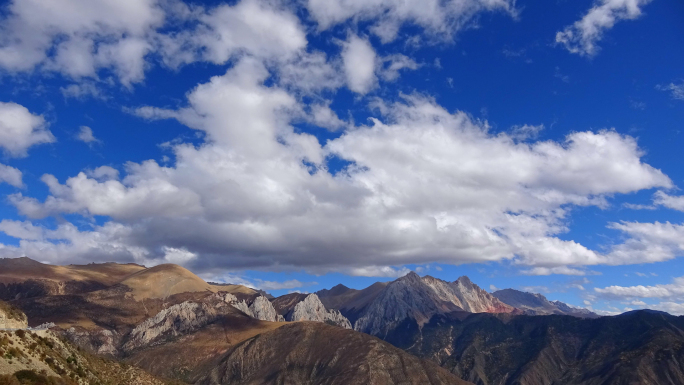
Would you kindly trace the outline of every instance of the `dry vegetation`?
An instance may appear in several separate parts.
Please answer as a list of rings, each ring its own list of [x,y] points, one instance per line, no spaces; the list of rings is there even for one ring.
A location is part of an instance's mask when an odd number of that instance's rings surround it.
[[[138,368],[133,366],[90,355],[62,340],[51,332],[47,331],[37,333],[21,330],[12,332],[6,331],[0,331],[0,385],[135,385],[160,385],[171,384],[158,379]]]
[[[0,301],[0,314],[4,313],[8,319],[22,322],[26,321],[26,316],[22,311],[15,307],[3,301]]]

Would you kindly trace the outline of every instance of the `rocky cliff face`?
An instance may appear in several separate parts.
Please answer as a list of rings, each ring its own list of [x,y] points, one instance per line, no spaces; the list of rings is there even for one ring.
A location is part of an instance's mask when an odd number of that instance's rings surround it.
[[[382,385],[399,384],[412,385],[425,384],[429,385],[444,384],[463,385],[468,384],[435,364],[414,357],[376,338],[360,333],[319,323],[301,322],[282,326],[276,330],[253,337],[243,342],[227,353],[220,363],[195,384],[200,385],[241,384],[341,384],[367,384]]]
[[[266,321],[275,322],[284,322],[284,317],[277,313],[270,300],[263,296],[258,296],[252,303],[249,307],[253,317],[257,319]]]
[[[463,276],[452,282],[447,282],[430,276],[426,276],[421,279],[436,292],[436,294],[444,301],[451,302],[466,311],[473,313],[511,313],[516,311],[515,308],[504,303],[470,281],[468,277]]]
[[[550,301],[544,296],[540,294],[524,292],[512,289],[504,289],[492,293],[492,295],[507,304],[520,309],[526,314],[531,315],[547,315],[552,314],[571,315],[586,318],[595,318],[599,316],[586,309],[572,307],[560,301]]]
[[[253,318],[265,321],[276,322],[284,322],[285,320],[283,316],[277,313],[270,300],[264,296],[257,296],[249,306],[246,300],[238,301],[236,297],[229,294],[227,295],[233,298],[226,298],[226,302],[229,302],[234,307]]]
[[[145,346],[149,346],[158,341],[169,337],[173,337],[191,332],[200,328],[216,320],[217,316],[221,314],[220,309],[214,307],[204,303],[188,302],[172,306],[161,311],[156,315],[146,320],[134,328],[130,334],[127,341],[123,346],[123,350],[127,352]]]
[[[306,321],[325,322],[348,329],[352,328],[351,324],[348,319],[343,316],[338,310],[327,310],[316,294],[310,294],[302,301],[296,304],[292,312],[291,312],[286,316],[286,320],[291,321]]]
[[[433,315],[463,310],[451,301],[441,297],[431,286],[426,283],[416,273],[412,272],[390,283],[386,287],[374,300],[368,307],[363,316],[358,319],[354,326],[355,330],[362,331],[374,335],[382,335],[407,318],[415,320],[420,324],[428,321]]]
[[[65,334],[68,339],[77,346],[91,352],[114,357],[120,354],[118,347],[121,345],[122,335],[115,330],[102,329],[88,330],[81,328],[72,327],[64,331]]]
[[[448,285],[460,300],[463,309],[469,312],[476,313],[512,313],[516,312],[515,307],[506,304],[501,301],[470,281],[469,277],[463,276]]]

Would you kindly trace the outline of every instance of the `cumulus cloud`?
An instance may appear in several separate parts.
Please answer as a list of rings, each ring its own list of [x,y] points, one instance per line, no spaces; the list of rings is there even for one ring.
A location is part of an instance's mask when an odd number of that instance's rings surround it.
[[[33,114],[25,107],[15,103],[8,103],[0,102],[0,147],[2,147],[7,155],[14,157],[25,157],[29,148],[35,145],[54,142],[55,138],[48,129],[48,125],[42,116]]]
[[[561,44],[570,52],[584,56],[594,56],[599,50],[597,44],[603,37],[604,32],[610,29],[618,22],[622,20],[631,20],[636,19],[642,15],[642,8],[652,0],[600,0],[595,6],[591,8],[584,17],[556,34],[556,43]]]
[[[109,166],[101,166],[93,170],[86,170],[85,173],[88,177],[98,180],[102,181],[103,180],[110,180],[119,178],[119,171]]]
[[[647,286],[642,285],[630,286],[611,286],[603,288],[595,288],[596,293],[605,298],[614,300],[631,301],[631,304],[640,308],[647,308],[664,311],[674,314],[684,314],[684,306],[681,305],[684,300],[684,277],[677,277],[672,280],[672,283]],[[652,304],[648,304],[640,300],[645,298],[664,300],[660,302]]]
[[[654,205],[664,206],[668,208],[680,211],[684,211],[684,196],[672,196],[662,191],[659,191],[654,194]]]
[[[243,0],[233,5],[224,4],[208,9],[198,7],[182,12],[185,19],[194,21],[197,26],[193,29],[184,29],[176,33],[155,35],[164,61],[170,68],[200,60],[222,65],[237,56],[246,53],[260,58],[284,60],[306,47],[306,35],[297,17],[288,9],[278,6],[277,2],[257,0]]]
[[[445,1],[435,0],[409,0],[400,2],[389,0],[306,0],[306,6],[313,17],[318,23],[319,29],[324,30],[351,19],[360,22],[371,21],[371,32],[381,38],[384,43],[395,39],[401,26],[405,24],[413,24],[422,27],[428,34],[448,38],[469,24],[477,14],[487,11],[502,11],[516,16],[515,0],[449,0]]]
[[[4,164],[0,164],[0,182],[4,182],[19,188],[23,187],[22,176],[22,172],[15,168]]]
[[[33,219],[69,213],[112,218],[110,222],[83,232],[68,224],[42,229],[40,237],[23,238],[18,246],[2,246],[1,256],[39,255],[45,260],[63,263],[90,260],[137,261],[150,264],[174,258],[195,269],[279,269],[295,267],[315,273],[338,271],[354,275],[396,277],[408,273],[403,264],[456,263],[512,260],[516,265],[539,273],[576,274],[589,264],[643,262],[645,257],[629,258],[597,253],[577,243],[557,238],[564,230],[568,206],[604,205],[610,195],[657,187],[669,188],[673,185],[666,175],[641,161],[642,153],[635,139],[610,130],[570,133],[563,141],[518,141],[505,133],[491,134],[488,125],[460,111],[449,112],[428,97],[408,94],[393,104],[378,103],[370,124],[350,127],[340,136],[322,145],[314,136],[295,129],[290,122],[301,118],[302,105],[288,89],[266,81],[271,74],[260,60],[244,57],[224,74],[196,87],[187,96],[187,105],[176,109],[145,107],[134,111],[147,119],[174,119],[206,134],[204,144],[197,146],[180,142],[168,145],[177,159],[173,167],[162,166],[153,160],[126,164],[122,178],[111,167],[85,171],[62,182],[50,174],[41,177],[51,193],[43,201],[18,193],[8,197],[21,214]],[[335,157],[348,165],[335,174],[328,171],[328,161]]]
[[[266,0],[243,0],[234,5],[224,4],[214,7],[189,6],[179,1],[140,0],[13,0],[8,8],[7,16],[0,21],[0,29],[4,32],[0,42],[0,67],[11,72],[27,72],[35,70],[57,72],[80,83],[88,79],[99,79],[103,70],[106,75],[113,74],[126,88],[142,81],[150,64],[149,56],[159,56],[165,65],[174,68],[200,60],[222,64],[244,53],[264,58],[283,60],[306,46],[305,33],[296,16],[288,9]],[[98,96],[100,92],[92,82],[64,87],[61,92],[68,97]]]
[[[97,142],[100,142],[94,135],[91,128],[87,126],[81,126],[78,133],[76,135],[76,139],[85,143],[90,144]]]
[[[334,131],[339,129],[346,125],[347,123],[340,119],[335,112],[330,107],[330,101],[325,101],[327,102],[312,104],[310,107],[310,115],[309,119],[312,123],[324,128]]]
[[[650,223],[630,222],[611,223],[609,227],[622,232],[629,237],[624,243],[614,246],[606,257],[606,263],[611,264],[647,263],[667,261],[679,256],[684,255],[684,225],[672,224],[668,222],[663,223],[659,222]]]
[[[144,71],[144,56],[152,49],[147,39],[154,29],[162,25],[164,20],[164,13],[155,0],[92,1],[88,0],[13,0],[9,6],[7,16],[0,25],[4,33],[0,45],[0,66],[10,71],[30,71],[38,67],[45,70],[59,72],[76,80],[85,77],[96,77],[96,71],[102,68],[111,69],[126,86],[142,80]]]
[[[377,80],[375,73],[377,62],[377,56],[375,51],[369,41],[350,33],[347,41],[343,43],[342,59],[348,87],[353,91],[360,94],[365,94],[375,87]]]

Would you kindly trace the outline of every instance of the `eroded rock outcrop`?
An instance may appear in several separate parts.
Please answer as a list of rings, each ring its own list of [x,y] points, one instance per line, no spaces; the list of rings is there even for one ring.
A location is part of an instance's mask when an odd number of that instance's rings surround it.
[[[67,338],[74,344],[85,350],[99,354],[112,356],[116,356],[120,353],[118,349],[122,337],[117,331],[105,329],[88,330],[81,328],[71,327],[64,332]]]
[[[351,324],[347,318],[342,315],[338,310],[327,310],[316,294],[310,294],[302,301],[296,304],[292,312],[285,316],[285,319],[289,321],[311,321],[328,323],[348,329],[352,328]]]
[[[254,299],[250,305],[244,300],[238,301],[236,297],[229,294],[226,296],[231,296],[233,300],[226,298],[226,302],[229,302],[232,306],[253,318],[265,321],[276,322],[283,322],[285,321],[282,315],[278,314],[270,300],[264,296],[259,296]]]
[[[182,303],[172,306],[161,311],[156,315],[144,321],[134,328],[129,335],[128,340],[123,347],[123,351],[130,351],[145,346],[149,346],[168,337],[173,337],[191,332],[200,328],[214,321],[222,314],[220,306],[213,306],[209,304],[186,301]]]
[[[275,322],[283,322],[284,318],[277,313],[270,300],[263,296],[258,296],[249,307],[253,317],[260,320]]]

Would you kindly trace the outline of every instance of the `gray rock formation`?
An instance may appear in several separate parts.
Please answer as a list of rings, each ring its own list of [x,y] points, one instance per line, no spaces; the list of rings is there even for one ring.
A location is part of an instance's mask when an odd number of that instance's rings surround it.
[[[450,292],[445,289],[442,298],[434,288],[426,283],[416,273],[412,272],[388,284],[384,290],[378,295],[368,307],[364,315],[356,321],[353,329],[375,335],[382,335],[405,319],[410,318],[416,320],[420,326],[429,320],[433,315],[463,310],[453,302],[444,298]]]
[[[469,312],[476,313],[512,313],[516,311],[515,307],[506,304],[501,301],[469,280],[468,276],[462,276],[455,281],[448,284],[448,285],[459,299],[463,309]]]
[[[204,303],[199,303],[186,301],[163,310],[153,317],[149,318],[141,323],[132,330],[127,341],[123,346],[123,350],[127,352],[145,346],[149,346],[168,337],[173,337],[191,332],[200,328],[214,321],[222,314],[220,306],[214,306]]]
[[[91,352],[104,355],[116,356],[120,353],[117,347],[119,346],[121,340],[121,336],[117,331],[104,329],[87,330],[82,328],[71,327],[65,331],[66,337],[74,344]]]
[[[327,310],[316,294],[309,294],[304,300],[296,304],[292,312],[291,312],[284,318],[289,321],[307,321],[324,322],[339,326],[348,329],[352,328],[351,324],[348,319],[343,316],[338,310]]]
[[[232,301],[230,298],[226,299],[232,306],[253,318],[265,321],[276,322],[284,322],[283,316],[277,313],[270,300],[264,296],[257,296],[249,306],[245,300],[239,301],[233,295],[228,294],[225,296],[232,296]]]
[[[252,317],[261,320],[275,322],[283,322],[284,318],[277,313],[270,300],[263,296],[258,296],[252,303],[249,307],[249,309],[252,313]]]

